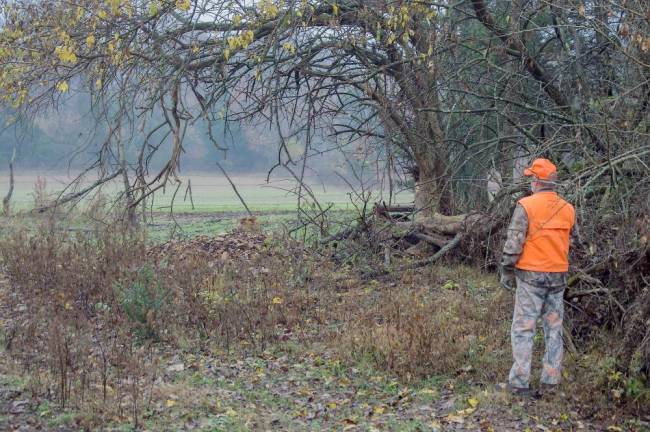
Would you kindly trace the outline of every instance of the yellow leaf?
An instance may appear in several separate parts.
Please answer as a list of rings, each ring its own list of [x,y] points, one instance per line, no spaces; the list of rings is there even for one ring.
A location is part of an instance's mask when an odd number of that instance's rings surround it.
[[[582,4],[580,5],[579,5],[577,9],[580,16],[585,16],[586,10],[585,6]]]
[[[469,398],[467,402],[472,408],[476,408],[479,403],[479,401],[475,398]]]
[[[385,411],[385,408],[380,406],[378,406],[373,409],[374,413],[382,415]]]
[[[240,15],[235,15],[233,19],[233,23],[235,26],[239,26],[240,22],[241,24],[242,19]]]
[[[107,18],[107,13],[103,10],[99,10],[98,14],[97,14],[100,19],[102,19],[102,20]]]
[[[457,411],[457,414],[462,416],[466,416],[472,414],[475,410],[475,408],[468,408],[461,410]]]
[[[77,60],[77,58],[71,47],[67,46],[57,46],[55,49],[55,53],[63,63],[70,63],[74,64]]]
[[[332,6],[332,9],[334,16],[338,16],[339,14],[339,8],[337,4],[335,2]]]
[[[100,88],[101,90],[102,85],[102,81],[101,79],[97,79],[95,82],[95,88],[99,90]]]
[[[63,93],[67,92],[69,90],[69,86],[67,82],[65,81],[61,81],[56,84],[57,91],[58,90]]]
[[[151,16],[156,16],[159,10],[158,5],[156,1],[152,1],[149,6],[149,15]]]
[[[228,61],[230,57],[230,49],[226,48],[225,50],[224,48],[223,54],[226,61]]]
[[[119,0],[109,0],[108,2],[111,8],[111,12],[113,15],[117,15],[119,11],[121,1]]]
[[[167,401],[166,399],[165,406],[168,408],[170,408],[176,405],[177,402],[176,401],[172,399],[168,399]]]
[[[620,427],[616,426],[613,425],[611,425],[607,427],[607,431],[617,432],[621,432],[624,430]]]
[[[92,35],[90,35],[86,37],[86,45],[90,48],[92,48],[94,46],[95,42],[95,37]]]
[[[283,303],[283,299],[279,297],[274,297],[272,300],[272,304],[281,304]]]
[[[186,11],[190,9],[190,4],[191,6],[190,0],[177,0],[176,3],[176,7],[181,10],[184,11]]]
[[[333,402],[331,402],[327,404],[327,407],[332,410],[337,408],[337,404]]]
[[[289,52],[294,53],[296,52],[296,48],[293,44],[289,42],[285,42],[282,46],[284,50],[288,51]]]

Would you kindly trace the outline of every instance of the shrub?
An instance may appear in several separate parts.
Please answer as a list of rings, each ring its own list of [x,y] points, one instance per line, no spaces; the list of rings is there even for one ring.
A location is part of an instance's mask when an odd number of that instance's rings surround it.
[[[155,327],[156,320],[164,306],[169,302],[169,293],[165,288],[162,282],[151,265],[146,264],[135,272],[135,279],[126,282],[120,281],[116,283],[118,303],[128,318],[134,325],[133,330],[137,337],[141,339],[147,339],[156,338],[157,334]]]

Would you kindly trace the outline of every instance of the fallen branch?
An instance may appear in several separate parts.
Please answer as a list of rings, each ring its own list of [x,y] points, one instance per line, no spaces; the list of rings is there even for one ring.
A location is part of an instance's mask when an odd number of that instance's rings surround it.
[[[460,244],[466,233],[459,233],[437,252],[432,256],[428,258],[412,262],[399,267],[394,271],[400,272],[421,267],[435,263],[437,261]],[[367,273],[363,276],[367,278],[371,278],[390,273],[389,269],[383,269],[376,271]]]
[[[221,171],[224,175],[230,184],[233,190],[248,213],[251,218],[253,215],[243,198],[240,194],[236,186],[220,163],[216,161],[216,164]]]
[[[417,239],[436,246],[440,248],[444,248],[450,241],[450,239],[436,234],[426,234],[418,231],[414,231],[408,233],[405,237],[411,236]]]
[[[455,237],[444,246],[432,256],[428,258],[410,263],[401,267],[400,267],[399,271],[416,268],[435,263],[437,261],[444,256],[453,249],[458,246],[465,235],[465,233],[458,233]]]
[[[344,240],[348,238],[359,230],[358,227],[350,227],[336,234],[327,237],[320,240],[321,245],[322,244],[326,244],[331,242],[336,241]]]
[[[122,169],[119,170],[107,177],[98,180],[92,184],[85,188],[77,192],[66,195],[54,201],[52,204],[33,209],[32,212],[39,213],[43,213],[47,211],[60,205],[63,205],[69,202],[82,197],[96,188],[114,179],[122,173]]]

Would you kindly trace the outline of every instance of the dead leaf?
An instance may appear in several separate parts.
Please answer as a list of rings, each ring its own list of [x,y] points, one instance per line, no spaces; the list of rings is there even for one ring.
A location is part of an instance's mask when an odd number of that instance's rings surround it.
[[[465,421],[463,417],[458,415],[449,414],[449,415],[445,417],[446,422],[461,424]]]
[[[167,367],[167,371],[170,372],[180,372],[184,370],[185,368],[184,364],[182,363],[177,363]]]
[[[477,410],[474,408],[467,408],[462,410],[457,411],[457,415],[466,416],[471,414]]]

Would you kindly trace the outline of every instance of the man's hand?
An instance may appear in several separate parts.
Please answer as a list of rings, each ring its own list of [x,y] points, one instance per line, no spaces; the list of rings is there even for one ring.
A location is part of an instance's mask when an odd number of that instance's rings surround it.
[[[500,281],[500,285],[505,289],[509,291],[513,291],[516,287],[515,276],[513,272],[505,270],[501,272]]]

